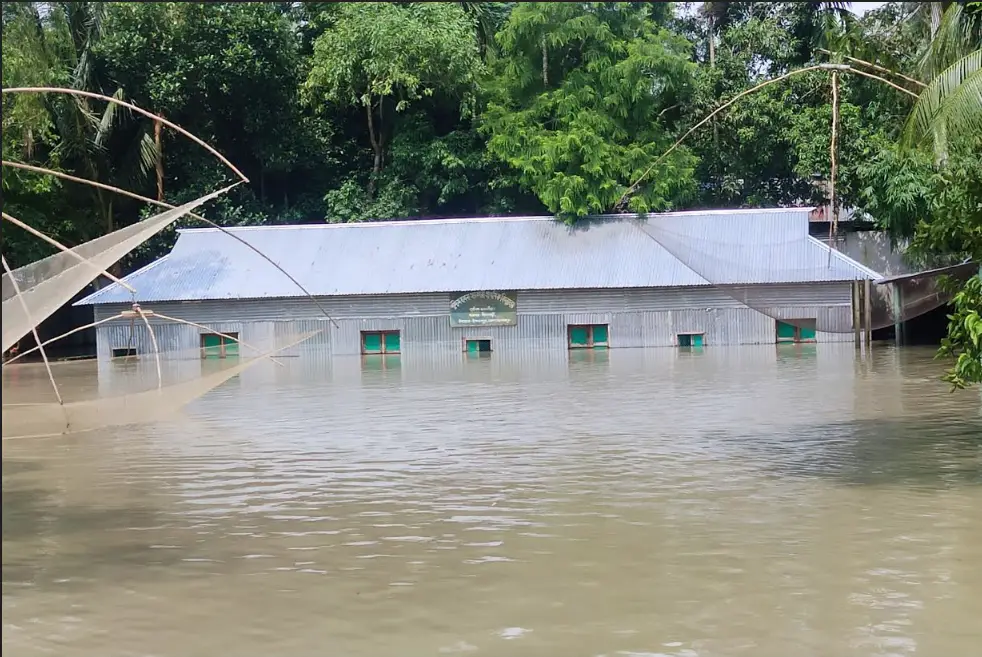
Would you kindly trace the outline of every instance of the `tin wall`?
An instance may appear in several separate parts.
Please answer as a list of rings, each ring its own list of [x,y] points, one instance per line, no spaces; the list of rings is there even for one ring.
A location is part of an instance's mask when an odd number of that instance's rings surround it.
[[[320,331],[301,346],[286,350],[283,355],[294,355],[311,350],[330,355],[359,354],[362,330],[400,330],[403,353],[430,351],[460,352],[466,338],[491,338],[493,351],[536,351],[544,349],[566,350],[568,324],[608,324],[611,348],[675,346],[678,333],[702,332],[708,345],[764,344],[775,343],[775,318],[817,318],[820,326],[851,326],[850,291],[848,283],[720,288],[712,287],[519,292],[517,326],[454,328],[449,323],[449,295],[443,294],[342,297],[317,299],[334,321],[326,319],[317,304],[306,298],[150,303],[145,309],[206,326],[213,331],[237,333],[243,343],[242,354],[262,353],[291,344],[306,332]],[[113,349],[135,348],[140,354],[153,351],[146,328],[140,321],[121,320],[104,323],[97,330],[98,358],[109,359]],[[201,329],[152,317],[159,350],[171,357],[199,358]],[[120,305],[95,306],[96,320],[107,318],[128,307]],[[851,341],[851,332],[818,333],[818,342]]]

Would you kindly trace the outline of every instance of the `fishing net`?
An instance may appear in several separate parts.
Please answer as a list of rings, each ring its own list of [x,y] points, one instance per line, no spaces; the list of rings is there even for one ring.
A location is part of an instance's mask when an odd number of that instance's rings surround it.
[[[64,251],[4,274],[2,280],[2,350],[5,352],[66,303],[125,255],[180,218],[224,192],[226,188],[85,243],[69,251]]]
[[[220,359],[189,360],[183,352],[161,352],[159,363],[153,353],[141,353],[138,357],[114,359],[103,372],[95,369],[101,366],[94,361],[54,364],[52,370],[60,384],[62,403],[55,401],[26,401],[53,397],[54,393],[43,369],[32,365],[4,368],[2,420],[2,435],[4,439],[35,437],[89,431],[105,428],[162,421],[171,418],[185,405],[217,388],[261,362],[270,362],[277,355],[308,340],[319,332],[311,331],[303,334],[277,337],[273,348],[263,353],[250,354],[249,348]]]
[[[966,281],[978,267],[968,263],[878,282],[879,274],[856,263],[824,242],[808,235],[807,217],[793,218],[782,212],[752,223],[753,239],[728,239],[741,217],[707,213],[688,217],[653,216],[638,224],[639,229],[709,284],[740,303],[778,321],[778,340],[812,339],[816,332],[837,334],[876,330],[894,326],[942,307],[951,301],[952,290],[941,283],[945,276]],[[808,301],[790,301],[785,289],[796,284],[809,284],[809,293],[794,297]]]

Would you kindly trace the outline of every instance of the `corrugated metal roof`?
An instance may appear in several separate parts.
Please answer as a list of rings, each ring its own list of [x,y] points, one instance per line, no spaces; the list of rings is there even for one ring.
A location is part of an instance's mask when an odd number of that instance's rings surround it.
[[[629,216],[599,217],[570,228],[549,217],[493,218],[234,228],[230,230],[281,266],[313,294],[320,296],[443,292],[494,289],[504,290],[659,287],[850,280],[880,276],[808,236],[808,208],[801,209],[686,212],[651,215],[644,220]],[[139,302],[161,301],[288,297],[303,296],[297,286],[247,246],[213,228],[182,230],[172,253],[125,278],[136,289]],[[129,302],[131,295],[114,283],[80,301],[76,305]]]
[[[972,273],[981,265],[970,260],[967,260],[959,264],[891,276],[878,279],[874,282],[879,285],[907,282],[914,279],[923,278],[933,278],[945,275],[962,275]]]

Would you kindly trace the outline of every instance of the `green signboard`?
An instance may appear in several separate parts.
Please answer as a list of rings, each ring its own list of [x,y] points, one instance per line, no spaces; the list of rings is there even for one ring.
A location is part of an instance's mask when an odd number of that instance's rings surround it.
[[[507,326],[517,325],[517,294],[513,292],[477,291],[473,292],[451,294],[450,303],[450,324],[454,327]]]

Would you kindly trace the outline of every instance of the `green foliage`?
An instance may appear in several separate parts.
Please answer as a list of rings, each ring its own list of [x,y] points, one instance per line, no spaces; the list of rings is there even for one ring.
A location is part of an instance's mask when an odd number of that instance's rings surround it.
[[[150,107],[215,146],[261,187],[269,176],[290,170],[303,157],[304,125],[298,110],[299,60],[297,41],[289,20],[270,3],[114,3],[96,53],[107,76],[123,87],[138,104]],[[214,158],[184,138],[168,133],[166,143],[168,177],[180,181]]]
[[[904,137],[907,144],[927,142],[945,149],[949,140],[972,136],[982,133],[982,50],[976,50],[960,58],[938,74],[921,93],[906,125]]]
[[[342,108],[359,108],[365,118],[370,144],[374,152],[373,177],[381,173],[385,154],[394,131],[394,117],[419,101],[437,96],[452,100],[463,114],[472,112],[477,82],[482,67],[473,22],[458,5],[438,3],[346,3],[338,8],[331,27],[316,40],[309,74],[304,85],[309,104],[316,107],[323,103]]]
[[[693,66],[686,56],[691,45],[654,21],[649,6],[623,3],[589,3],[585,6],[567,3],[524,3],[516,7],[497,39],[502,54],[493,59],[492,96],[483,118],[489,151],[518,172],[520,184],[534,192],[550,212],[570,218],[609,211],[671,142],[672,111],[690,95]],[[695,160],[682,148],[655,170],[631,197],[631,208],[639,212],[674,207],[694,189],[692,174]]]
[[[895,143],[885,143],[869,153],[869,161],[860,170],[866,186],[862,191],[863,207],[895,238],[910,241],[908,253],[926,266],[954,264],[967,260],[982,264],[982,139],[978,136],[951,154],[943,165],[934,164],[934,153],[927,151],[907,151]],[[980,362],[979,332],[982,328],[978,319],[981,308],[978,277],[974,277],[954,298],[955,313],[950,316],[948,334],[938,355],[954,358],[955,364],[945,377],[956,388],[979,382]]]
[[[397,112],[405,109],[411,102],[438,92],[455,92],[463,95],[472,92],[477,68],[477,50],[471,24],[461,9],[452,5],[429,3],[410,3],[402,7],[389,3],[350,3],[340,7],[333,26],[315,41],[313,63],[306,85],[313,93],[313,97],[334,103],[366,106],[375,104],[382,98],[395,98]]]
[[[922,151],[908,152],[895,143],[880,143],[866,153],[867,162],[858,168],[865,185],[861,191],[860,207],[877,220],[896,239],[911,240],[910,254],[920,258],[923,264],[947,264],[968,259],[982,260],[982,139],[976,138],[962,151],[953,153],[946,164],[940,167],[933,164],[931,153]]]
[[[982,276],[974,276],[954,298],[953,302],[954,312],[949,317],[949,327],[948,336],[943,340],[938,356],[954,359],[954,367],[945,375],[945,380],[952,384],[953,389],[961,389],[973,384],[982,383]]]

